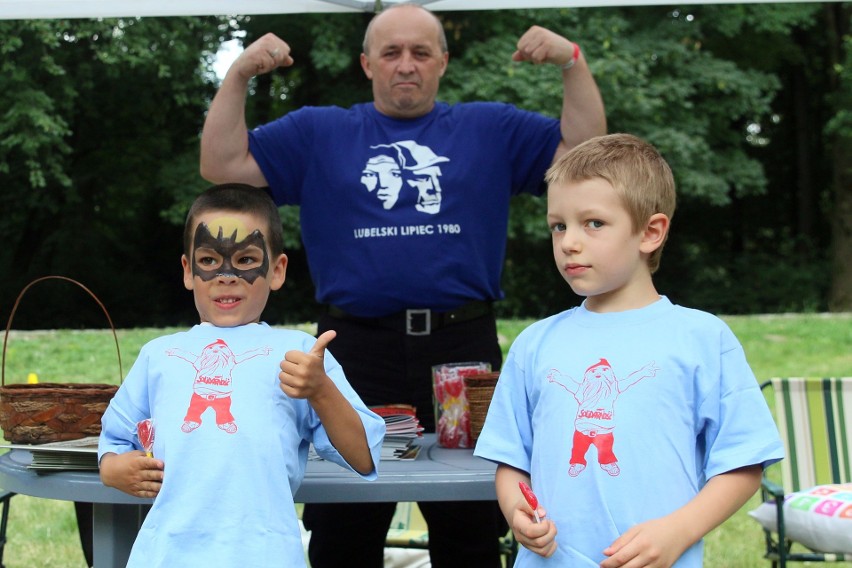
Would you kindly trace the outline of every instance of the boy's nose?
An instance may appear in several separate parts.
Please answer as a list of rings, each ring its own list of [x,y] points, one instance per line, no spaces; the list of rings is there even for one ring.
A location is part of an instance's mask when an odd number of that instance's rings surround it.
[[[580,238],[576,231],[574,231],[569,228],[565,230],[560,241],[560,246],[564,252],[575,252],[579,250],[581,246]]]

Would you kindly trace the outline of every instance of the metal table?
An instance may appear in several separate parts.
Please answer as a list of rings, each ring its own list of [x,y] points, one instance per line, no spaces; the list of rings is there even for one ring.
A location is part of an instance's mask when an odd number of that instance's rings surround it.
[[[308,461],[305,478],[295,496],[295,502],[303,503],[429,501],[460,500],[495,500],[496,496],[494,481],[496,464],[474,456],[471,449],[448,449],[437,446],[435,434],[426,434],[419,442],[422,451],[413,461],[381,461],[378,480],[367,481],[331,462]],[[73,471],[39,474],[27,468],[31,460],[30,451],[16,449],[0,456],[0,487],[8,491],[43,498],[93,503],[94,562],[96,568],[124,567],[134,540],[152,500],[136,498],[102,484],[97,473]]]

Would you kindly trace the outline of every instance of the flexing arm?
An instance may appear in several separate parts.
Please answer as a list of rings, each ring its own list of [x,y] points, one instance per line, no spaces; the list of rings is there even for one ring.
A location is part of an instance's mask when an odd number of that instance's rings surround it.
[[[627,565],[632,560],[634,565],[652,568],[666,568],[672,566],[687,549],[735,513],[759,489],[762,469],[758,464],[734,470],[711,478],[696,496],[683,507],[664,517],[645,522],[630,528],[603,551],[609,558],[601,563],[601,568],[615,568]]]
[[[590,138],[606,134],[606,120],[604,106],[596,83],[581,51],[577,60],[569,69],[562,69],[563,99],[561,115],[561,126],[562,140],[557,148],[554,161],[574,146]],[[574,54],[574,44],[562,36],[538,26],[532,26],[518,41],[517,50],[512,57],[514,61],[529,61],[537,64],[546,63],[563,66],[571,62]]]
[[[325,372],[323,359],[327,345],[337,334],[333,331],[327,331],[320,336],[308,353],[297,351],[288,351],[281,363],[280,387],[290,398],[305,398],[319,417],[333,445],[351,467],[363,475],[369,474],[375,467],[367,440],[365,429],[357,412]]]
[[[201,176],[213,183],[240,182],[262,187],[268,185],[264,176],[249,151],[247,126],[245,119],[245,108],[248,84],[252,77],[272,71],[276,68],[289,66],[293,63],[288,45],[273,34],[266,34],[246,48],[230,67],[208,111],[201,138],[200,169]]]
[[[545,517],[546,512],[540,503],[537,509],[542,523],[535,523],[532,509],[523,497],[518,484],[519,480],[530,485],[530,475],[523,471],[504,464],[499,464],[496,472],[495,481],[499,507],[511,528],[517,542],[531,551],[544,557],[552,556],[557,546],[555,539],[557,532],[555,524]]]

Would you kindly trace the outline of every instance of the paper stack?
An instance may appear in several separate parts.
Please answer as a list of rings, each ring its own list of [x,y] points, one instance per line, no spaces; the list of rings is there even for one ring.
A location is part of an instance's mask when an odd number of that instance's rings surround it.
[[[412,460],[416,458],[420,450],[420,446],[413,443],[422,436],[423,429],[418,420],[415,407],[403,404],[393,404],[373,407],[370,409],[383,418],[386,425],[386,433],[382,445],[381,460]]]
[[[88,437],[80,439],[69,441],[47,443],[38,445],[28,445],[18,444],[0,445],[0,448],[19,449],[28,450],[32,456],[32,461],[27,467],[38,472],[59,471],[98,471],[97,453],[98,437]]]

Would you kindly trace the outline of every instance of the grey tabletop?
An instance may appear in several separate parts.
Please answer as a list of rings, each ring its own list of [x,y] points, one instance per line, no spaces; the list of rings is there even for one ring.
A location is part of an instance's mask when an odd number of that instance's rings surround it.
[[[396,501],[481,500],[497,499],[494,484],[495,464],[472,455],[472,449],[449,449],[438,446],[434,434],[426,434],[418,442],[422,449],[414,461],[381,461],[378,480],[367,481],[331,462],[309,460],[303,482],[295,497],[296,502],[312,503]],[[39,474],[27,468],[32,456],[27,450],[13,449],[0,457],[0,487],[17,493],[51,499],[100,503],[137,505],[153,502],[148,500],[139,499],[103,485],[96,472],[67,471]]]

